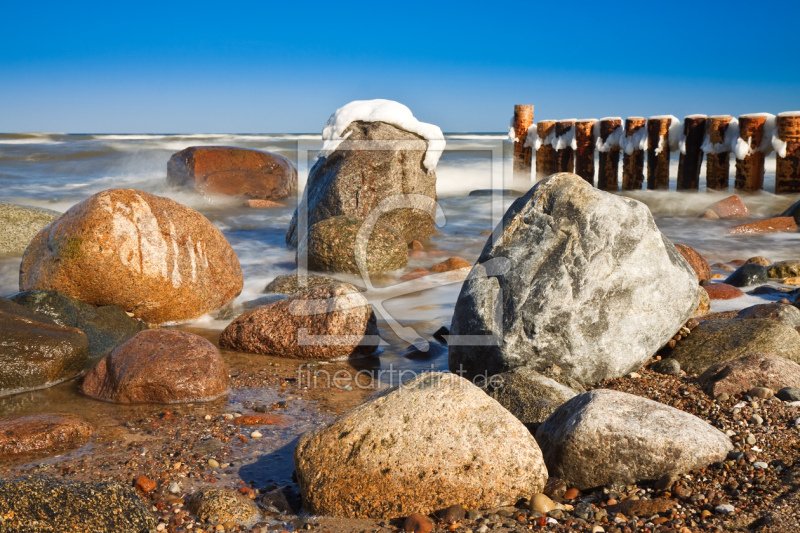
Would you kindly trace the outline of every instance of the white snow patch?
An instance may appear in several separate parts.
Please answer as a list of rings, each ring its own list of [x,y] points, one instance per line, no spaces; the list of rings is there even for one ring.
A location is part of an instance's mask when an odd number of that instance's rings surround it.
[[[787,142],[780,139],[776,136],[772,137],[771,144],[779,158],[786,158]]]
[[[622,126],[621,117],[606,117],[595,123],[594,130],[596,141],[596,149],[600,152],[608,152],[620,146],[620,141],[624,133],[624,130]],[[615,128],[604,142],[600,135],[600,123],[605,120],[620,120],[620,125]]]
[[[779,117],[793,117],[800,116],[800,111],[788,111],[786,112],[782,112],[777,115]]]
[[[753,153],[750,145],[753,137],[748,137],[748,139],[744,140],[737,136],[735,144],[732,148],[735,155],[736,159],[741,160],[745,159],[749,155]]]
[[[573,122],[573,123],[566,132],[559,136],[556,136],[553,142],[553,147],[556,151],[568,148],[577,149],[577,145],[575,137],[575,129],[574,125],[575,119],[567,119]]]
[[[434,171],[445,146],[444,135],[438,126],[418,121],[413,115],[409,108],[404,105],[394,101],[382,99],[360,100],[351,102],[335,111],[328,120],[323,128],[322,136],[323,140],[323,147],[320,153],[320,157],[328,157],[348,135],[342,136],[351,123],[355,121],[374,122],[386,122],[406,131],[419,135],[428,141],[428,147],[422,165],[430,172]]]
[[[646,150],[647,146],[647,128],[644,126],[631,135],[622,135],[620,139],[620,146],[626,154],[631,155],[636,150]]]
[[[733,150],[736,143],[736,140],[739,136],[738,120],[736,118],[732,118],[728,125],[722,142],[718,143],[711,143],[709,134],[706,132],[701,150],[706,154],[719,154]]]
[[[556,137],[555,131],[555,127],[553,127],[547,137],[543,139],[539,137],[535,123],[529,128],[527,137],[524,146],[527,147],[532,147],[535,152],[542,146],[554,146]]]
[[[777,131],[776,116],[771,114],[766,114],[767,116],[764,126],[764,130],[761,144],[758,149],[761,152],[766,156],[772,153],[773,149],[773,139],[776,135]]]

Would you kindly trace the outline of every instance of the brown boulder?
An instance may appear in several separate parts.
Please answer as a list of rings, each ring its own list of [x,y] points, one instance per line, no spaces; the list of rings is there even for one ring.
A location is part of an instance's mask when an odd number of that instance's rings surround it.
[[[246,197],[265,200],[286,198],[295,193],[297,188],[297,172],[291,162],[277,154],[255,150],[231,147],[201,147],[188,147],[173,155],[168,162],[167,171],[167,180],[170,185],[177,186],[191,187],[202,193]]]
[[[710,279],[712,274],[710,265],[708,263],[697,251],[690,247],[682,244],[675,243],[675,246],[687,262],[692,268],[696,274],[699,282],[705,281]]]
[[[338,282],[321,286],[294,295],[270,305],[258,307],[242,314],[222,332],[219,342],[221,347],[233,350],[304,359],[335,359],[374,351],[375,346],[367,336],[377,335],[376,320],[368,300],[352,285]]]
[[[472,263],[469,262],[459,257],[452,257],[433,266],[429,269],[431,273],[440,273],[466,268],[472,268]]]
[[[429,533],[434,530],[435,525],[433,521],[428,517],[419,513],[413,513],[406,518],[404,525],[404,529],[406,533]]]
[[[780,356],[766,353],[757,353],[717,364],[710,367],[700,376],[700,384],[708,394],[714,397],[724,392],[730,396],[750,391],[754,387],[765,387],[776,391],[786,387],[793,387],[800,388],[800,364]]]
[[[737,298],[743,296],[744,294],[739,288],[723,283],[708,283],[703,286],[711,300],[725,300]]]
[[[117,305],[142,320],[155,323],[193,319],[222,306],[241,292],[243,277],[237,256],[221,232],[199,213],[169,199],[130,189],[116,189],[101,192],[76,205],[40,232],[25,251],[20,269],[20,290],[55,290],[92,305]]]
[[[706,207],[704,211],[710,211],[716,214],[718,218],[741,218],[746,217],[749,213],[748,209],[741,199],[738,195],[732,195]]]
[[[53,455],[75,449],[85,444],[91,437],[94,431],[92,424],[77,415],[62,413],[48,413],[0,419],[0,460],[21,456],[37,455],[35,456]]]
[[[790,232],[794,232],[798,231],[798,226],[793,217],[776,217],[740,225],[727,229],[727,234],[754,234],[767,233]]]
[[[115,349],[98,363],[87,375],[81,387],[83,393],[94,398],[117,403],[175,403],[213,400],[226,392],[228,379],[227,369],[216,347],[205,339],[195,334],[174,330],[148,330],[139,333]]]
[[[744,264],[755,264],[760,265],[766,267],[770,267],[773,263],[765,257],[761,256],[755,256],[746,260]]]

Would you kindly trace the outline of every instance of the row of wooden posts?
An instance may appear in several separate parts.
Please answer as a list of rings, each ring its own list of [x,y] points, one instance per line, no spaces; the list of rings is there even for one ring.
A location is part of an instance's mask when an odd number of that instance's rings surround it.
[[[516,105],[512,126],[514,133],[514,179],[530,179],[534,150],[526,136],[534,134],[539,137],[539,147],[535,151],[536,179],[558,172],[574,172],[595,186],[595,131],[604,143],[623,124],[621,118],[607,118],[599,121],[599,130],[595,129],[595,120],[539,121],[533,129],[533,105]],[[682,129],[685,146],[681,148],[677,180],[677,190],[699,190],[702,158],[706,155],[706,189],[723,190],[729,188],[730,150],[704,154],[702,147],[707,133],[711,143],[724,144],[728,127],[733,120],[731,116],[692,115],[685,117]],[[617,134],[629,138],[646,128],[647,149],[637,147],[623,155],[622,190],[641,189],[645,180],[645,150],[647,154],[647,189],[669,189],[669,171],[670,149],[663,146],[674,117],[661,116],[652,118],[631,117],[624,120],[624,131]],[[763,189],[765,155],[760,149],[765,133],[766,114],[741,115],[738,119],[739,137],[751,147],[744,159],[736,159],[734,188],[738,190],[753,191]],[[800,113],[783,113],[776,118],[776,136],[786,144],[785,155],[777,155],[775,193],[800,193]],[[618,145],[599,153],[596,187],[603,190],[619,190],[619,162],[621,149]],[[543,140],[567,135],[573,127],[575,142],[556,148]]]

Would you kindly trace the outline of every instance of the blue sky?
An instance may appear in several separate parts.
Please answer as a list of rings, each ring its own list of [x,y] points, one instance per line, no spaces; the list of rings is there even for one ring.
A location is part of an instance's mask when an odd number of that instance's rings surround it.
[[[663,114],[777,112],[800,108],[800,37],[796,29],[800,8],[795,0],[776,1],[570,2],[415,2],[165,2],[6,2],[0,4],[0,132],[46,131],[139,133],[258,132],[319,132],[328,116],[338,107],[355,99],[390,98],[408,105],[419,119],[436,124],[446,131],[505,131],[515,103],[534,103],[536,119],[550,119]]]

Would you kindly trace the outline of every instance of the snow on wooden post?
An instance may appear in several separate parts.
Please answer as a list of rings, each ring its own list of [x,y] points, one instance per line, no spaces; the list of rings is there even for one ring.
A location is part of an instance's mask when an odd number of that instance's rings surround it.
[[[594,186],[594,157],[595,143],[594,128],[596,121],[592,119],[576,121],[575,126],[576,156],[575,154],[575,173]]]
[[[515,180],[526,181],[530,181],[531,177],[532,147],[526,141],[529,127],[533,124],[534,109],[534,105],[515,105],[512,128],[515,138],[514,142],[513,163],[513,176]]]
[[[669,189],[669,172],[670,150],[668,134],[672,121],[672,117],[666,116],[657,116],[651,117],[647,120],[647,166],[648,170],[647,183],[647,189],[653,190],[658,189]]]
[[[767,114],[760,113],[756,114],[743,115],[739,116],[739,137],[736,141],[735,153],[737,158],[736,163],[735,188],[744,191],[754,191],[763,189],[764,173],[764,154],[760,149],[764,136],[765,124],[768,118]]]
[[[777,126],[776,137],[771,141],[777,153],[776,184],[776,193],[793,193],[800,192],[800,111],[780,113],[777,118]]]
[[[597,146],[599,153],[599,162],[597,187],[602,190],[616,191],[619,187],[619,174],[620,144],[619,140],[623,133],[621,118],[617,117],[602,118],[599,122],[599,138],[597,141]]]
[[[703,154],[701,148],[704,141],[706,130],[706,115],[691,115],[684,118],[683,137],[680,148],[680,154],[678,171],[677,186],[677,190],[698,190]]]
[[[733,117],[725,115],[708,117],[706,124],[706,134],[702,148],[706,157],[706,190],[724,190],[729,188],[730,152],[730,144],[728,130],[733,131],[737,124],[732,124]]]
[[[555,143],[555,172],[574,172],[575,139],[574,120],[561,120],[556,122],[555,131],[556,136]]]
[[[552,142],[555,136],[555,129],[556,121],[539,121],[537,124],[536,161],[536,179],[538,180],[555,173],[555,151],[553,147]]]
[[[628,117],[625,122],[625,133],[620,142],[624,152],[623,160],[622,187],[625,190],[630,190],[641,189],[644,178],[644,150],[647,140],[646,119],[642,117]]]

